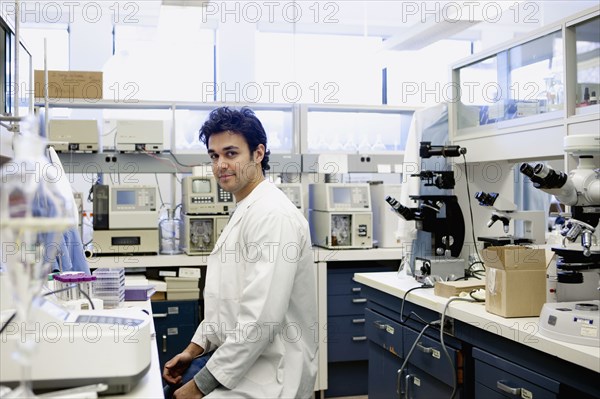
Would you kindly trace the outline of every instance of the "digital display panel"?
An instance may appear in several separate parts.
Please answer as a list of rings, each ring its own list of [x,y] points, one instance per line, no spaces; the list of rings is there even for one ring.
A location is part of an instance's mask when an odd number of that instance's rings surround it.
[[[116,201],[117,205],[136,205],[136,194],[135,190],[117,190],[116,195]]]
[[[351,189],[347,187],[332,187],[333,201],[334,206],[350,206],[352,202]]]
[[[192,181],[192,192],[195,194],[200,194],[211,193],[211,187],[210,180],[204,179],[196,179]]]

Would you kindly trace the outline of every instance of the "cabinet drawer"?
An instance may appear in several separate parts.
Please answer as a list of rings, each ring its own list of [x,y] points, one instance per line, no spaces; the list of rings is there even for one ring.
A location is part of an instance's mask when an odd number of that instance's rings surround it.
[[[473,348],[473,356],[475,360],[475,381],[495,392],[500,393],[506,397],[541,398],[558,398],[560,383],[556,381],[504,359],[481,350],[477,348]]]
[[[447,385],[430,374],[429,375],[429,370],[425,371],[413,366],[409,366],[403,374],[401,378],[402,390],[405,394],[407,398],[416,399],[450,398],[453,390],[452,386]],[[461,389],[459,389],[453,398],[458,399],[462,397]]]
[[[338,295],[334,296],[328,296],[327,301],[327,306],[328,316],[362,315],[363,315],[367,300],[367,299],[358,295]]]
[[[178,320],[183,323],[185,321],[186,324],[193,324],[197,325],[199,323],[198,316],[198,309],[199,305],[197,300],[192,300],[188,301],[151,301],[153,316],[155,323],[161,320],[171,321]]]
[[[426,371],[437,379],[450,386],[454,385],[453,375],[451,367],[439,341],[435,340],[423,335],[420,339],[409,360],[409,363],[414,365],[421,369]],[[404,327],[404,350],[406,355],[417,339],[418,333],[410,328]],[[462,368],[462,357],[460,357],[457,350],[450,347],[446,342],[446,347],[454,365],[458,369]]]
[[[367,308],[365,311],[365,332],[368,340],[380,346],[399,357],[403,357],[403,327],[398,323]]]
[[[366,360],[368,357],[368,350],[367,339],[365,335],[365,318],[361,315],[357,316],[348,316],[328,317],[327,329],[328,361],[332,362],[341,361]]]
[[[337,270],[328,270],[327,279],[327,295],[340,295],[359,294],[361,290],[360,284],[354,281],[353,277],[355,273],[365,271],[357,269],[341,269]]]

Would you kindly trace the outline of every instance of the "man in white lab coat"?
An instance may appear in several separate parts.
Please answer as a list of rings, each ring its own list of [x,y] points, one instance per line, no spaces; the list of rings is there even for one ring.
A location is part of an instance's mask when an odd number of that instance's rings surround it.
[[[164,365],[163,377],[169,384],[183,384],[174,394],[174,398],[306,398],[312,395],[316,378],[318,339],[315,266],[313,261],[308,223],[300,212],[277,187],[265,179],[264,172],[269,169],[266,134],[261,123],[248,107],[237,110],[224,107],[213,111],[200,130],[200,138],[207,146],[214,174],[220,186],[233,194],[236,200],[236,208],[208,259],[205,292],[205,316],[187,348]],[[185,370],[194,370],[191,381],[184,381]],[[197,373],[192,365],[195,361],[204,366]]]

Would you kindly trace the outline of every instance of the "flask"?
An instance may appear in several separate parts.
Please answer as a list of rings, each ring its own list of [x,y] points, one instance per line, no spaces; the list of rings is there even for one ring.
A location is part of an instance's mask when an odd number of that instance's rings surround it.
[[[171,255],[183,253],[180,246],[180,241],[181,221],[174,218],[174,209],[167,209],[167,218],[162,220],[159,224],[160,244],[160,253],[162,254]]]

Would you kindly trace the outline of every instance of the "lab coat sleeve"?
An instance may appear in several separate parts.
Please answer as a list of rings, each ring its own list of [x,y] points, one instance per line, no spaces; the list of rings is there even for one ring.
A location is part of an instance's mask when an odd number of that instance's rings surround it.
[[[203,354],[211,352],[211,348],[210,343],[205,333],[206,331],[205,321],[202,321],[197,328],[191,341],[197,345],[198,345],[204,349]]]
[[[255,209],[246,219],[241,230],[242,247],[249,251],[244,257],[244,265],[240,272],[243,273],[243,288],[239,302],[239,310],[236,325],[237,333],[228,333],[225,342],[218,347],[206,366],[222,385],[230,389],[234,389],[256,361],[274,341],[280,338],[280,334],[284,326],[285,315],[288,309],[298,263],[307,238],[302,235],[300,226],[286,213],[277,209],[266,212]]]

